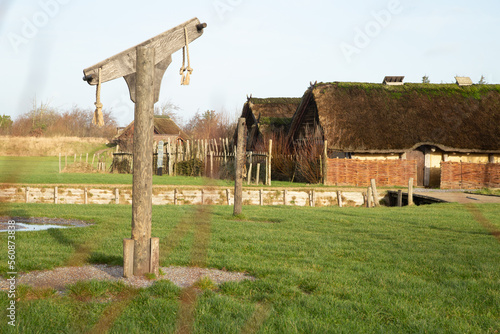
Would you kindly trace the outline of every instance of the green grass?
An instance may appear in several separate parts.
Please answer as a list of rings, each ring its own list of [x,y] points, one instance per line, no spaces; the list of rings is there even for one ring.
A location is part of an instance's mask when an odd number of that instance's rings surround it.
[[[0,169],[2,172],[0,176],[0,183],[44,184],[132,184],[132,174],[126,174],[70,173],[58,173],[58,157],[0,157]],[[221,186],[232,186],[234,182],[219,180],[212,181],[208,179],[200,177],[186,177],[178,176],[174,177],[164,176],[153,176],[153,183],[156,185],[205,185],[209,183]],[[68,157],[68,164],[73,161],[73,157]],[[108,158],[107,166],[112,161]]]
[[[193,333],[236,333],[252,324],[252,317],[257,318],[259,333],[494,333],[500,330],[500,243],[479,224],[465,207],[457,204],[441,204],[428,206],[397,208],[336,208],[244,207],[244,216],[234,220],[229,206],[212,207],[208,218],[210,235],[206,261],[208,267],[236,271],[246,271],[258,280],[238,283],[226,283],[214,289],[208,281],[199,283],[202,289],[194,306]],[[122,305],[118,296],[128,294],[129,304],[124,304],[109,333],[171,333],[175,331],[180,305],[181,290],[168,282],[157,283],[150,288],[133,292],[111,283],[86,282],[74,285],[65,296],[43,291],[37,298],[27,298],[35,292],[25,293],[18,302],[18,327],[13,331],[7,331],[5,317],[1,310],[0,332],[37,333],[80,333],[90,331],[98,322],[107,307]],[[118,205],[50,205],[16,204],[2,210],[10,215],[61,217],[93,221],[95,225],[87,228],[17,233],[18,270],[25,271],[63,266],[76,258],[89,263],[122,264],[122,239],[130,237],[131,207]],[[191,264],[199,221],[194,219],[197,208],[190,206],[154,206],[152,235],[161,238],[161,266]],[[479,210],[494,225],[500,228],[500,205],[479,205]],[[0,272],[6,272],[7,252],[0,253]],[[8,301],[5,293],[0,293],[0,309],[5,310]],[[74,256],[83,250],[87,250],[88,257]],[[186,231],[177,240],[174,231]],[[6,245],[5,233],[1,233],[1,245]]]
[[[494,189],[484,188],[482,189],[471,192],[475,194],[489,195],[500,196],[500,189]]]

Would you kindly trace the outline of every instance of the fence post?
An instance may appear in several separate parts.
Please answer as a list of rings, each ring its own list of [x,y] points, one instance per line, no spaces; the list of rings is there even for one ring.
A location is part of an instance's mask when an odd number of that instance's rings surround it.
[[[310,197],[311,195],[310,202],[310,206],[314,207],[315,205],[315,191],[313,190],[311,190]]]
[[[408,187],[408,204],[409,206],[414,205],[413,198],[413,178],[409,178]]]
[[[178,192],[177,188],[175,188],[174,191],[174,205],[177,205],[178,200],[177,196]]]
[[[259,184],[260,172],[260,165],[262,164],[258,163],[257,162],[256,173],[256,183],[254,184],[258,185]]]
[[[286,207],[287,203],[287,190],[286,188],[283,192],[283,205],[285,205]]]
[[[252,155],[253,157],[253,152],[250,152],[249,157],[249,166],[247,176],[247,185],[250,185],[251,181],[252,169],[253,165],[252,160],[253,162]]]
[[[323,162],[323,184],[326,184],[327,182],[327,165],[328,155],[327,150],[328,146],[328,142],[326,139],[324,142]]]
[[[268,164],[268,174],[267,185],[270,186],[271,186],[271,181],[272,177],[271,173],[272,161],[272,147],[273,143],[271,139],[269,141],[269,147]]]
[[[343,207],[342,194],[342,192],[341,191],[337,191],[337,197],[338,205],[341,209]]]
[[[378,192],[376,186],[376,181],[375,179],[371,179],[371,185],[373,193],[373,200],[376,207],[380,206],[379,201]]]
[[[84,188],[84,204],[88,204],[88,192],[87,188]]]
[[[88,155],[90,154],[86,153],[86,164],[88,164]]]
[[[28,203],[29,203],[29,197],[30,187],[26,187],[25,194],[25,202]]]
[[[119,189],[117,188],[115,188],[115,204],[119,204]]]
[[[403,203],[402,205],[402,190],[398,190],[397,205],[398,207],[402,207]]]
[[[205,190],[201,189],[201,205],[204,205],[204,191]]]
[[[259,189],[259,205],[262,206],[263,204],[263,190],[261,189]]]
[[[370,208],[371,208],[373,203],[372,204],[373,198],[373,194],[371,186],[369,186],[367,190],[367,207]]]
[[[58,187],[56,187],[58,186],[54,187],[54,204],[58,204]]]
[[[237,153],[235,157],[235,183],[234,204],[234,208],[233,215],[238,215],[242,213],[242,190],[243,166],[245,162],[245,143],[246,141],[244,137],[246,124],[245,122],[245,118],[239,118],[237,131],[238,131]]]
[[[227,205],[230,205],[230,190],[228,189],[226,189],[226,193]]]

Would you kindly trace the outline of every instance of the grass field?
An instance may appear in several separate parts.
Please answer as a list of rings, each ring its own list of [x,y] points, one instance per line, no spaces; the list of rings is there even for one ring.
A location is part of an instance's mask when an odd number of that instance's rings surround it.
[[[167,282],[157,283],[150,288],[136,291],[115,283],[86,283],[73,286],[63,295],[20,287],[21,297],[17,304],[18,324],[14,331],[7,330],[5,313],[7,298],[5,293],[0,294],[0,332],[35,333],[89,333],[103,326],[111,333],[173,333],[190,306],[194,315],[188,319],[193,333],[495,333],[500,330],[500,242],[475,219],[479,215],[490,221],[490,229],[500,229],[500,205],[479,205],[474,217],[470,208],[452,203],[417,207],[368,209],[364,208],[244,207],[244,217],[233,218],[231,206],[207,207],[201,209],[191,206],[154,206],[152,236],[161,237],[161,266],[201,264],[214,268],[248,272],[258,280],[224,284],[215,289],[206,283],[191,304],[186,305],[185,292]],[[122,239],[130,236],[131,206],[105,206],[16,204],[2,209],[2,214],[72,218],[92,221],[96,224],[88,228],[17,233],[18,270],[27,271],[81,263],[122,264]],[[6,272],[7,253],[6,247],[0,254],[0,272]],[[6,245],[5,233],[1,233],[1,245]]]

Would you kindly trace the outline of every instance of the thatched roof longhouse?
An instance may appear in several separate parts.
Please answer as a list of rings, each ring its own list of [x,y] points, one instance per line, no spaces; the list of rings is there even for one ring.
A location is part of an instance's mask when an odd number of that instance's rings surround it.
[[[289,141],[312,137],[327,140],[329,149],[340,152],[391,153],[401,153],[413,150],[422,145],[432,145],[449,152],[500,153],[500,85],[478,85],[461,87],[449,84],[405,84],[401,86],[390,86],[379,84],[333,82],[316,84],[306,91],[300,106],[294,116],[289,133]]]

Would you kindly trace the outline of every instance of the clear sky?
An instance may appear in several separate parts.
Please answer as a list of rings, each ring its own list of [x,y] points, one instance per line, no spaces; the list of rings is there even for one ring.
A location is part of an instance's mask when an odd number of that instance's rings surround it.
[[[421,82],[423,75],[428,75],[432,83],[453,83],[455,75],[470,76],[475,83],[484,75],[488,83],[500,83],[500,69],[499,65],[500,1],[496,0],[412,0],[275,0],[271,1],[253,0],[138,1],[56,0],[0,0],[0,59],[2,66],[0,85],[0,113],[15,117],[28,111],[34,98],[64,110],[75,105],[85,108],[93,108],[95,89],[82,81],[82,70],[194,17],[209,24],[203,36],[190,45],[191,65],[194,69],[190,86],[180,86],[181,52],[175,53],[163,80],[159,102],[170,100],[181,108],[180,114],[186,121],[197,112],[210,109],[223,110],[233,115],[241,110],[247,94],[257,97],[301,97],[311,82],[351,81],[356,82],[382,82],[384,75],[405,75],[405,82]],[[123,78],[102,85],[102,101],[105,108],[111,108],[120,125],[127,125],[133,118],[133,104],[128,97],[128,90]]]

